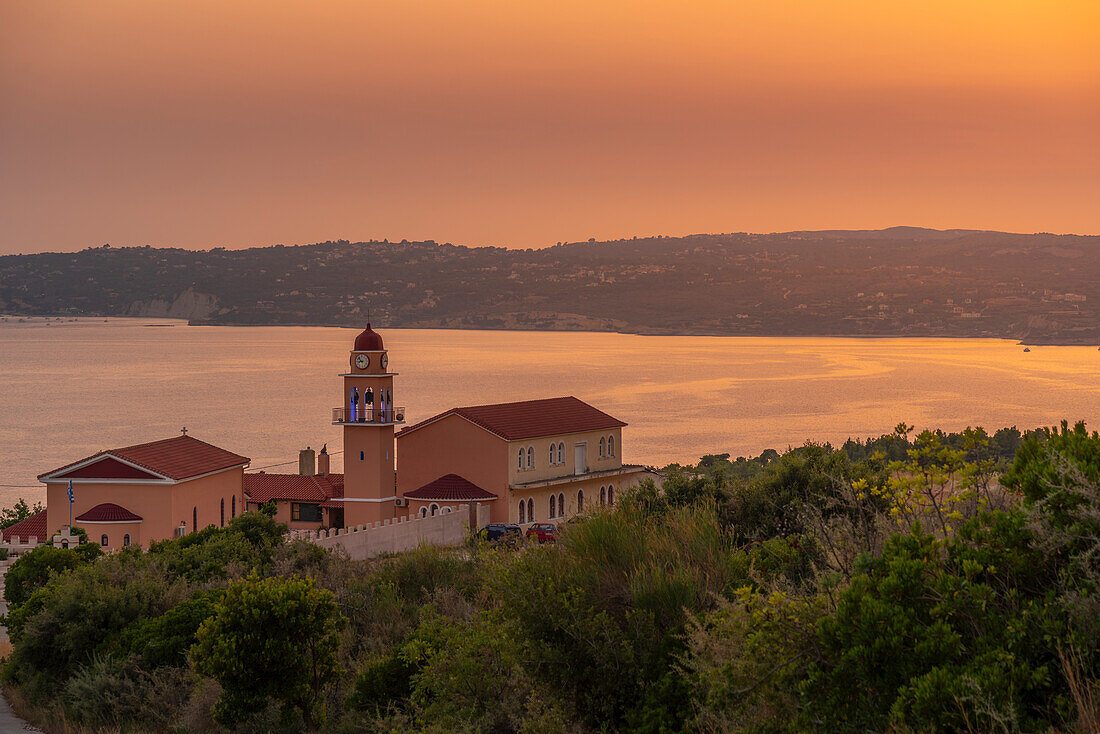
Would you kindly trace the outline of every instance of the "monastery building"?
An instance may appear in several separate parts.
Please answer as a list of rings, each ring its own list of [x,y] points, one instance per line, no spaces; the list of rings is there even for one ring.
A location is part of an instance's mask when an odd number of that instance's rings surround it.
[[[408,427],[394,396],[394,377],[382,337],[368,326],[356,337],[342,381],[341,405],[332,410],[332,423],[343,428],[344,474],[331,473],[328,449],[301,451],[297,474],[245,473],[251,459],[186,435],[100,452],[38,476],[47,488],[47,510],[3,531],[4,540],[35,537],[41,543],[70,524],[86,529],[91,541],[110,549],[180,536],[211,525],[222,527],[240,513],[274,502],[276,517],[292,530],[351,527],[404,516],[424,516],[450,512],[465,504],[488,504],[491,522],[559,522],[599,505],[612,505],[621,492],[637,483],[646,469],[622,463],[622,429],[627,424],[572,396],[490,405],[456,407]]]

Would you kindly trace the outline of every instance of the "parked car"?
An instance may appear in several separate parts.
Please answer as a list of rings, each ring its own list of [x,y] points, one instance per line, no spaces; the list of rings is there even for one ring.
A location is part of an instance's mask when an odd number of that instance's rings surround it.
[[[546,523],[536,523],[527,528],[526,535],[527,538],[537,540],[538,543],[556,542],[558,533],[558,529],[554,524]]]
[[[491,542],[502,542],[510,544],[517,544],[523,536],[522,530],[519,525],[514,524],[496,523],[492,523],[478,531],[478,537]]]

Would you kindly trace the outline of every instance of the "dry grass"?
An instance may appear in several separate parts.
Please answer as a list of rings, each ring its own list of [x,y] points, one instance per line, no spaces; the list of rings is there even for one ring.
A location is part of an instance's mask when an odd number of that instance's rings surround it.
[[[68,721],[63,710],[59,704],[47,708],[41,707],[29,701],[19,689],[12,687],[5,687],[3,692],[16,716],[38,727],[47,734],[120,734],[120,730],[114,728],[102,729],[95,729],[76,725]]]

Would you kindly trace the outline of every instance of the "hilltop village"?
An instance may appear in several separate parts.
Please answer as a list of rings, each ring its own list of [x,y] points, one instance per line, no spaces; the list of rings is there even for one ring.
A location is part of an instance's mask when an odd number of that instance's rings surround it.
[[[538,329],[765,336],[938,336],[1015,338],[1035,344],[1098,344],[1097,305],[1100,301],[1100,238],[900,227],[880,231],[749,233],[634,238],[608,242],[589,241],[528,250],[403,241],[331,242],[303,246],[204,251],[104,246],[77,252],[0,257],[0,312],[24,315],[103,315],[170,316],[206,324],[357,325],[370,309],[393,327],[418,328]]]
[[[459,407],[407,426],[383,337],[368,325],[352,344],[347,371],[341,373],[340,406],[333,408],[331,422],[343,428],[344,473],[331,472],[328,448],[302,450],[296,475],[246,471],[251,459],[233,449],[214,446],[188,434],[102,451],[39,475],[47,487],[47,509],[4,530],[4,540],[36,538],[40,543],[57,534],[68,536],[67,526],[80,526],[106,550],[183,536],[209,526],[223,527],[240,513],[273,503],[276,518],[294,531],[368,526],[378,522],[451,513],[463,506],[487,505],[489,522],[520,524],[562,522],[594,505],[614,505],[617,494],[639,482],[645,468],[622,463],[623,422],[572,396],[500,404]]]

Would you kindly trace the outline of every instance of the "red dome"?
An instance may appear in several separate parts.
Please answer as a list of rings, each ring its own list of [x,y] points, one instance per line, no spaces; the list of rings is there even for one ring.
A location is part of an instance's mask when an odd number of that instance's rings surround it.
[[[384,349],[382,337],[377,333],[372,330],[368,322],[366,329],[358,335],[355,339],[353,351],[383,351]]]

